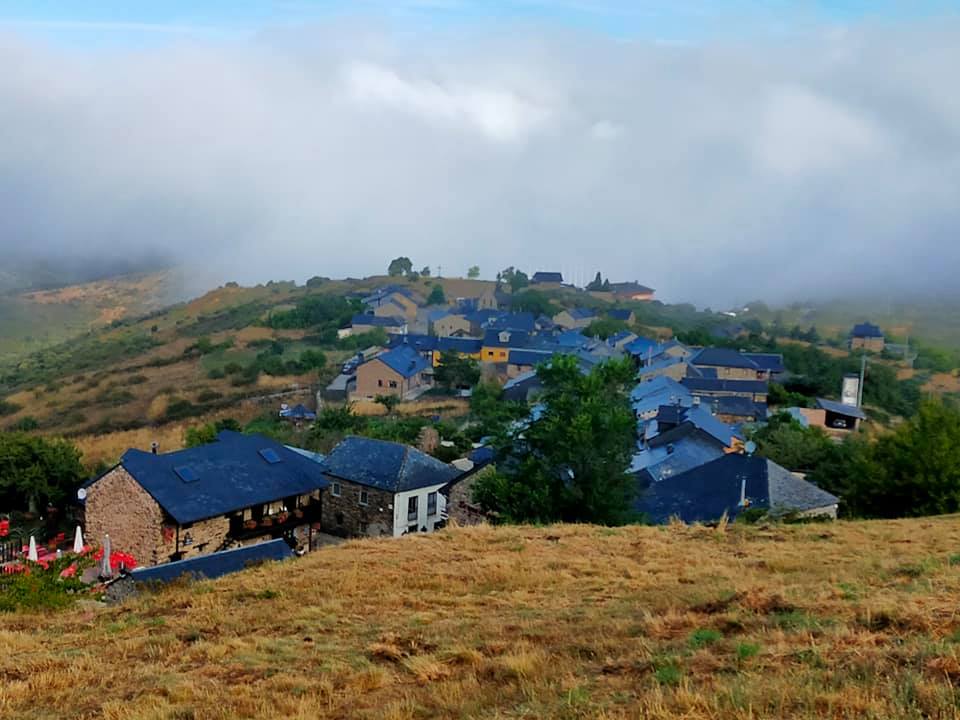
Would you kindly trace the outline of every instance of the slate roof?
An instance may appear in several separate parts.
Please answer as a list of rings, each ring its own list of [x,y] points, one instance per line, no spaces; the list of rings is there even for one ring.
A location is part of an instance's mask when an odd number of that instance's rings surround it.
[[[517,350],[510,350],[508,357],[508,361],[510,364],[526,366],[535,366],[550,359],[553,355],[553,352],[538,350],[528,350],[521,349]]]
[[[664,356],[654,358],[653,361],[642,366],[639,371],[641,376],[648,375],[651,373],[661,371],[676,365],[685,363],[688,361],[681,357]]]
[[[651,293],[655,292],[654,289],[635,282],[618,282],[616,283],[611,283],[610,287],[613,292],[624,293]]]
[[[687,407],[692,406],[692,394],[678,382],[666,376],[657,376],[647,381],[638,383],[631,393],[631,401],[636,415],[644,415],[655,411],[662,405],[671,405],[679,403]]]
[[[657,340],[652,339],[640,336],[625,346],[625,350],[632,355],[646,358],[648,354],[655,350],[659,345]]]
[[[560,347],[571,348],[584,347],[589,344],[590,339],[583,335],[580,330],[568,330],[557,335],[554,339],[555,343]]]
[[[761,380],[735,380],[708,378],[686,377],[680,381],[683,385],[693,392],[729,392],[762,394],[769,392],[769,385],[767,381]]]
[[[625,322],[629,322],[631,315],[633,315],[633,311],[628,309],[611,309],[606,314],[612,319]]]
[[[242,570],[261,562],[281,560],[291,558],[294,554],[283,538],[269,541],[154,566],[134,569],[130,574],[135,583],[159,582],[164,583],[174,581],[184,576],[211,579]]]
[[[440,339],[435,336],[419,334],[409,334],[405,335],[397,335],[388,339],[388,347],[393,348],[408,346],[421,353],[430,352],[437,348]],[[373,360],[381,356],[376,356]]]
[[[631,331],[623,330],[607,338],[607,344],[610,345],[618,345],[617,344],[628,340],[632,341],[636,337]]]
[[[723,396],[711,399],[711,403],[717,414],[729,415],[741,418],[746,418],[753,417],[759,420],[767,418],[767,407],[765,403],[758,403],[753,401],[749,398],[741,396]]]
[[[817,397],[816,402],[817,407],[829,412],[849,417],[853,417],[862,420],[868,419],[862,408],[838,402]]]
[[[261,435],[246,435],[230,431],[221,431],[215,442],[176,452],[156,455],[136,449],[127,450],[119,462],[141,486],[181,525],[294,495],[306,494],[327,485],[320,467],[312,461]],[[260,451],[271,450],[280,461],[271,463]],[[193,479],[184,481],[183,474]]]
[[[519,313],[509,313],[499,314],[493,317],[487,322],[486,327],[489,329],[533,332],[536,324],[536,318],[532,313],[526,312]]]
[[[733,349],[712,347],[700,349],[690,360],[691,364],[699,366],[724,367],[759,370],[759,366],[747,356]]]
[[[631,472],[635,473],[643,488],[651,482],[659,482],[667,478],[687,471],[723,456],[725,451],[714,443],[710,442],[698,433],[691,433],[670,444],[646,448],[635,454],[631,467]]]
[[[743,353],[743,355],[751,360],[761,369],[773,373],[782,373],[786,371],[782,354],[774,353]]]
[[[851,332],[851,337],[862,338],[883,338],[884,334],[880,328],[872,323],[864,322],[855,325]]]
[[[358,326],[385,327],[401,327],[406,324],[406,320],[400,317],[380,317],[372,315],[359,314],[354,316],[351,321],[351,325]]]
[[[411,447],[402,444],[355,436],[344,438],[329,454],[324,464],[324,469],[328,476],[335,477],[394,493],[447,483],[460,473],[456,468]]]
[[[562,273],[558,272],[550,272],[538,271],[533,274],[531,281],[533,283],[563,283],[563,278]]]
[[[463,338],[446,337],[437,339],[436,349],[442,352],[447,351],[452,351],[465,354],[476,354],[480,353],[482,345],[482,340],[475,338]]]
[[[519,375],[507,381],[503,387],[503,396],[504,400],[525,402],[527,401],[529,392],[542,386],[541,381],[535,370],[530,370]]]
[[[450,309],[446,308],[440,308],[429,311],[427,314],[427,318],[429,322],[435,322],[449,316],[454,315],[454,314]]]
[[[766,458],[736,454],[727,454],[717,459],[684,472],[653,483],[639,495],[634,508],[656,523],[665,523],[674,515],[686,522],[700,522],[717,520],[726,512],[732,520],[744,509],[739,506],[742,485],[745,480],[745,496],[749,502],[749,507],[766,509],[777,515],[828,507],[838,504],[838,498],[795,476]]]
[[[573,308],[567,311],[570,316],[575,320],[585,320],[597,317],[597,313],[593,310],[588,308],[576,307],[578,308]]]
[[[369,362],[381,362],[405,378],[412,377],[430,366],[429,362],[415,349],[409,345],[399,345],[391,350],[378,356]]]

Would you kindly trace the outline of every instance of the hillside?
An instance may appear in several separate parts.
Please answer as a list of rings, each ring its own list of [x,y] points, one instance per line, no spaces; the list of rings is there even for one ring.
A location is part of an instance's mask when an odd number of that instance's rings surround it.
[[[0,368],[8,366],[33,352],[52,346],[86,332],[129,317],[145,314],[170,303],[180,293],[177,275],[173,270],[154,273],[120,276],[77,285],[70,285],[53,289],[25,291],[0,295]]]
[[[2,618],[0,709],[4,718],[352,718],[505,717],[558,718],[955,717],[960,669],[960,517],[917,520],[714,529],[687,527],[605,529],[587,526],[471,528],[394,540],[355,540],[284,564],[260,567],[234,576],[164,589],[113,608],[69,611],[45,617],[18,615]]]

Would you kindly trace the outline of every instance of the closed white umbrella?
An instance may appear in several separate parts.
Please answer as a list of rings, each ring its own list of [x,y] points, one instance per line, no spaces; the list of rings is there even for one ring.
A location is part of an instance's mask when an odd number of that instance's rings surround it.
[[[31,535],[30,537],[28,555],[28,560],[32,562],[38,562],[38,555],[36,542],[35,537]]]
[[[104,537],[103,550],[103,555],[101,563],[101,571],[100,573],[101,577],[107,578],[112,577],[112,570],[110,562],[111,548],[111,543],[109,535],[107,533]]]
[[[83,552],[83,538],[81,528],[79,525],[76,528],[75,536],[73,546],[73,551],[75,554],[79,554]]]

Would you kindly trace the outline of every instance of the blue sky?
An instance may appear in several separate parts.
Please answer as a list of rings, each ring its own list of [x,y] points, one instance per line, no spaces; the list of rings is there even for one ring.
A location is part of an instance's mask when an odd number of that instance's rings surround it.
[[[686,43],[717,35],[734,36],[779,33],[810,25],[855,23],[864,21],[901,23],[943,14],[955,15],[960,7],[958,0],[686,0],[226,0],[143,2],[124,0],[6,0],[0,7],[0,28],[62,44],[85,47],[161,44],[183,38],[214,40],[242,39],[270,26],[325,22],[345,18],[371,19],[407,30],[429,30],[465,26],[488,27],[516,23],[574,28],[622,37],[642,37]]]

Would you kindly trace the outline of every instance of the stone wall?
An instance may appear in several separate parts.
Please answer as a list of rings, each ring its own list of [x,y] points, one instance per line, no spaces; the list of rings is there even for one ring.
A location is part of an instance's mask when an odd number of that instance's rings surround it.
[[[362,535],[377,536],[393,534],[394,514],[393,507],[394,497],[392,493],[330,477],[330,485],[325,493],[322,508],[322,522],[323,532],[349,537]],[[368,505],[361,505],[359,501],[360,490],[367,490]],[[341,494],[338,498],[333,493],[333,483],[339,483]]]
[[[495,472],[494,468],[488,465],[475,473],[459,480],[450,487],[447,498],[447,510],[448,518],[461,525],[473,525],[488,522],[490,518],[473,500],[473,488],[479,479]]]
[[[222,549],[228,538],[229,532],[229,519],[225,516],[219,516],[181,526],[179,532],[179,549],[182,559],[212,553]],[[191,542],[187,544],[188,535]],[[172,547],[170,553],[175,552]]]
[[[140,565],[152,565],[166,560],[168,554],[173,552],[172,544],[168,553],[164,551],[164,513],[158,504],[122,466],[118,466],[88,487],[85,503],[85,530],[88,541],[92,544],[102,544],[105,533],[110,535],[112,550],[130,553]]]

